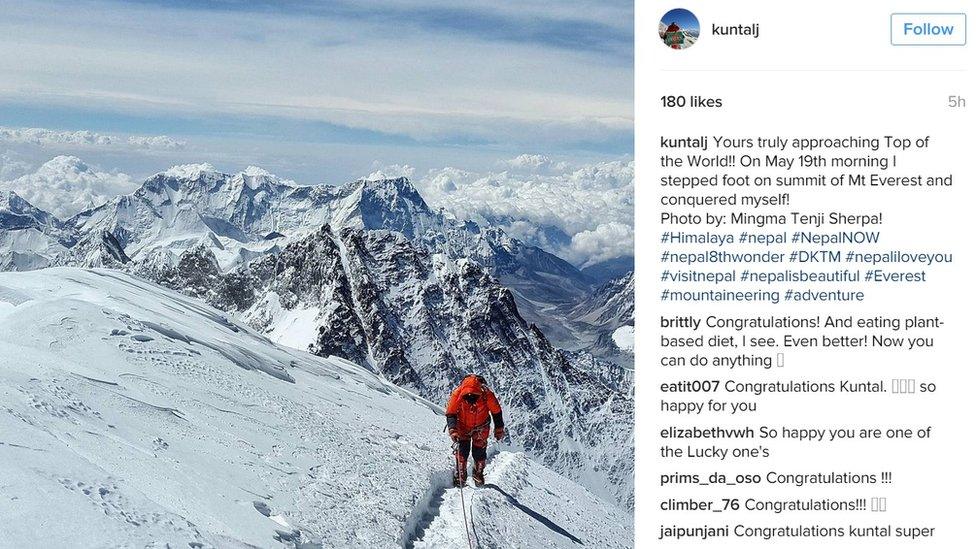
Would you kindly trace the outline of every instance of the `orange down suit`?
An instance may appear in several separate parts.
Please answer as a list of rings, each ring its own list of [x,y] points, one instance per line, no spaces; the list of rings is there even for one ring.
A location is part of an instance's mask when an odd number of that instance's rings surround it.
[[[496,438],[501,439],[504,434],[504,425],[501,408],[494,393],[486,387],[484,379],[476,374],[466,376],[459,386],[452,392],[445,411],[447,426],[455,443],[455,452],[457,467],[454,481],[456,486],[463,486],[466,481],[468,452],[475,461],[473,476],[476,486],[482,486],[485,481],[484,473],[487,454],[487,443],[490,426],[494,423]]]
[[[452,393],[445,410],[449,429],[456,429],[459,439],[474,439],[477,446],[484,446],[476,442],[486,441],[491,422],[494,418],[496,428],[502,427],[501,415],[502,411],[497,399],[493,392],[484,385],[481,377],[474,375],[468,375]],[[478,395],[478,399],[472,404],[466,401],[464,397],[471,394]]]

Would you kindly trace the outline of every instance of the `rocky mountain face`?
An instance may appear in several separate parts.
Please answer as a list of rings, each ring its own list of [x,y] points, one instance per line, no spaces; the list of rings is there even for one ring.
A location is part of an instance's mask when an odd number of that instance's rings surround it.
[[[575,320],[588,323],[599,328],[613,330],[623,325],[634,323],[634,280],[633,271],[621,277],[609,281],[601,286],[587,299],[574,308],[572,315]]]
[[[0,271],[17,271],[43,268],[50,265],[52,257],[64,252],[77,241],[77,234],[54,216],[35,207],[12,191],[0,191]]]
[[[501,399],[508,418],[511,442],[599,494],[629,504],[631,500],[633,459],[619,449],[632,443],[633,407],[632,385],[625,372],[564,354],[552,346],[540,330],[521,318],[512,293],[478,263],[428,251],[400,232],[345,227],[336,231],[327,225],[302,239],[288,244],[280,253],[267,255],[230,274],[222,274],[212,251],[201,245],[184,253],[175,266],[141,274],[188,294],[202,298],[218,308],[238,313],[253,327],[273,337],[288,328],[292,344],[297,334],[306,334],[306,348],[321,357],[337,356],[369,367],[387,379],[440,404],[464,375],[473,371],[484,375]],[[297,311],[306,321],[299,326],[292,322]]]
[[[385,229],[400,232],[424,249],[455,259],[467,258],[484,267],[510,289],[523,316],[561,344],[570,342],[573,337],[561,312],[585,298],[592,289],[593,281],[571,264],[552,254],[514,238],[498,227],[482,227],[472,222],[460,221],[443,212],[433,212],[413,186],[404,178],[388,180],[362,181],[354,183],[351,198],[358,206],[351,225],[371,229]],[[349,220],[340,218],[337,226],[350,225]]]
[[[633,475],[634,471],[634,431],[632,427],[634,419],[634,372],[632,366],[628,368],[609,360],[599,358],[587,351],[561,351],[562,356],[574,371],[586,372],[587,377],[604,386],[613,397],[603,401],[590,402],[592,406],[584,417],[581,429],[598,439],[599,443],[588,447],[589,460],[600,466],[590,471],[577,471],[581,477],[596,474],[596,482],[602,480],[601,475],[611,479],[609,496],[629,509],[634,507]],[[619,421],[630,422],[625,429]]]
[[[358,180],[341,186],[300,186],[253,167],[235,175],[223,174],[206,164],[179,166],[150,178],[133,194],[121,196],[97,208],[76,215],[67,223],[81,234],[98,230],[113,233],[130,257],[138,260],[160,249],[180,253],[202,242],[213,247],[224,272],[271,250],[283,238],[306,235],[326,223],[337,228],[350,226],[366,229],[384,229],[397,232],[429,250],[457,258],[466,257],[479,262],[525,298],[525,302],[572,303],[588,293],[593,282],[571,264],[543,250],[511,238],[500,229],[460,221],[441,211],[433,211],[407,179]]]
[[[52,266],[69,266],[87,268],[105,268],[124,269],[131,261],[120,243],[110,232],[97,231],[86,235],[72,247],[55,257]]]
[[[0,191],[0,228],[7,230],[21,230],[31,228],[39,230],[62,230],[60,222],[53,216],[35,207],[12,191]]]
[[[44,250],[39,263],[124,269],[238,315],[270,339],[323,356],[337,356],[362,365],[440,405],[463,375],[476,370],[487,378],[506,406],[512,443],[603,496],[632,505],[633,454],[623,450],[633,446],[633,386],[627,370],[583,352],[563,353],[547,334],[570,340],[577,329],[605,329],[632,314],[632,279],[628,314],[627,283],[603,289],[579,306],[592,289],[591,281],[563,259],[510,237],[498,228],[477,226],[431,209],[407,179],[361,180],[337,187],[295,185],[253,167],[235,175],[221,174],[208,165],[180,166],[149,178],[138,190],[80,214],[63,223],[17,204],[18,214],[0,218],[9,227],[25,225],[42,235],[64,235],[57,250]],[[555,310],[578,312],[571,327]],[[26,229],[3,229],[0,237]]]
[[[569,314],[573,322],[582,327],[580,332],[594,334],[597,336],[586,349],[595,356],[611,359],[620,364],[632,366],[633,358],[634,294],[634,280],[633,271],[621,277],[611,280],[599,287],[591,296],[574,307]]]

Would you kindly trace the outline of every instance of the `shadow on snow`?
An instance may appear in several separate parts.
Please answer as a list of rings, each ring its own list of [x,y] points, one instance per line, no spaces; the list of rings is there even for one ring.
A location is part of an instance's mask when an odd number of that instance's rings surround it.
[[[578,545],[583,545],[583,541],[549,519],[530,508],[522,504],[514,497],[495,484],[490,483],[483,486],[487,488],[493,489],[505,497],[511,505],[517,508],[551,530],[569,539]]]

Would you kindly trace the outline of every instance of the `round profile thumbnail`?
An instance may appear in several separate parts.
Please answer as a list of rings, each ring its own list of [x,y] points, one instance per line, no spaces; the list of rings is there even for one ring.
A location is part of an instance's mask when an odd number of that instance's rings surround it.
[[[700,34],[700,25],[698,19],[691,11],[681,8],[677,8],[669,11],[663,16],[659,25],[659,35],[665,45],[673,49],[685,49],[696,43]]]

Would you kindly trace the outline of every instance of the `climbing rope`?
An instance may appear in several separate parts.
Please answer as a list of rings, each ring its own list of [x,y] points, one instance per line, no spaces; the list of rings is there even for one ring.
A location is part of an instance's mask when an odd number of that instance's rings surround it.
[[[472,539],[471,533],[468,527],[468,523],[465,500],[464,499],[464,495],[463,486],[459,488],[460,492],[460,496],[462,507],[462,512],[465,525],[465,530],[467,537],[469,549],[474,549],[474,545]]]
[[[458,452],[459,444],[455,441],[453,445],[455,461],[455,477],[458,481],[462,509],[462,513],[465,531],[467,538],[469,549],[474,549],[474,545],[471,533],[469,529],[469,524],[467,516],[467,510],[464,498],[464,490],[463,492],[464,483],[460,482],[462,478],[461,463]]]

